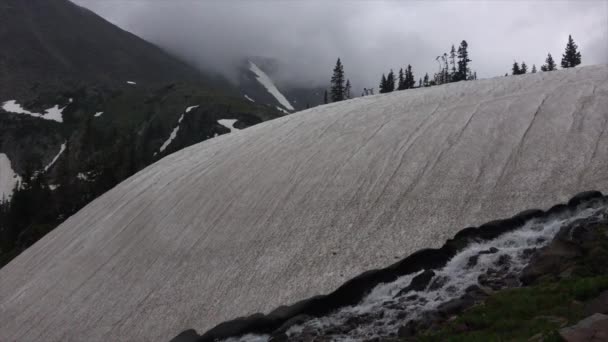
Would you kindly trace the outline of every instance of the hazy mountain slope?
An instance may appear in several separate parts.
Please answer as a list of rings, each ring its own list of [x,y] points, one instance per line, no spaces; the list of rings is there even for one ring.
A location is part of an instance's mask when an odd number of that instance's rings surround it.
[[[130,80],[140,83],[183,81],[202,81],[200,72],[164,52],[159,48],[121,29],[86,9],[65,0],[0,0],[0,40],[4,43],[0,53],[0,73],[2,77],[0,84],[0,97],[23,95],[26,90],[37,90],[66,85],[82,85],[93,81],[118,83]]]
[[[97,199],[0,270],[0,335],[12,340],[124,340],[168,340],[187,327],[203,331],[222,321],[328,291],[362,271],[383,266],[418,249],[438,246],[460,228],[535,207],[547,207],[585,189],[607,190],[608,142],[608,66],[597,66],[563,71],[467,82],[361,98],[320,107],[275,120],[184,149],[153,164]]]

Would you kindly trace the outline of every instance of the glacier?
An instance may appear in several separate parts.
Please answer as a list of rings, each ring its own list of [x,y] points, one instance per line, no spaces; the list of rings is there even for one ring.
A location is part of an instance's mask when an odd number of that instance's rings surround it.
[[[608,66],[601,65],[559,71],[464,82],[363,97],[313,108],[200,143],[165,157],[96,199],[0,270],[0,336],[9,340],[168,340],[189,327],[202,332],[226,320],[256,312],[267,312],[279,306],[331,291],[344,282],[366,270],[385,266],[422,248],[437,247],[462,228],[505,217],[533,207],[546,208],[586,189],[608,190]]]

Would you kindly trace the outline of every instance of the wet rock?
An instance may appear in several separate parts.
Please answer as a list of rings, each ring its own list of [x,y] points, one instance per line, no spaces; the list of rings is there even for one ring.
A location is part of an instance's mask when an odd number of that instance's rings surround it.
[[[471,297],[476,301],[483,299],[489,296],[489,295],[488,291],[484,289],[477,285],[472,285],[465,289],[466,296],[467,295]]]
[[[172,342],[197,342],[200,337],[194,329],[189,329],[182,332],[171,340],[169,341]]]
[[[473,297],[469,295],[465,295],[460,298],[453,299],[438,306],[437,311],[441,316],[446,317],[459,313],[475,304],[475,301]]]
[[[405,288],[400,291],[395,297],[401,296],[411,291],[423,291],[428,285],[435,275],[435,272],[431,270],[425,270],[424,272],[413,278],[410,284]]]
[[[467,264],[467,268],[471,268],[477,265],[480,256],[483,255],[490,254],[494,254],[498,252],[499,251],[496,247],[491,247],[490,249],[482,251],[475,255],[469,258]]]
[[[593,199],[598,199],[602,197],[603,195],[601,192],[597,191],[586,191],[577,194],[568,201],[568,206],[569,206],[573,207],[581,204],[581,203],[589,201]]]
[[[559,330],[560,335],[566,342],[603,342],[608,341],[608,316],[603,314],[597,313],[582,320],[575,325]]]
[[[533,256],[537,249],[535,248],[526,248],[528,249],[524,249],[521,253],[523,254],[521,254],[523,258],[527,259]]]
[[[312,319],[312,317],[307,315],[302,314],[291,318],[281,325],[279,328],[275,330],[275,332],[280,333],[285,332],[290,328],[293,326],[299,325],[303,324],[311,319]]]
[[[449,280],[450,279],[446,276],[437,276],[432,280],[430,285],[429,286],[429,290],[432,291],[439,289],[445,285]]]
[[[569,246],[557,241],[548,248],[541,250],[538,254],[534,256],[528,265],[524,269],[520,277],[521,282],[525,285],[531,284],[539,278],[543,276],[559,274],[563,265],[569,261],[579,256],[580,253],[576,247]]]
[[[269,339],[269,342],[285,342],[289,341],[289,337],[284,333],[278,333],[271,335]]]
[[[509,267],[512,259],[510,255],[505,254],[501,254],[495,264],[496,266],[501,267]]]

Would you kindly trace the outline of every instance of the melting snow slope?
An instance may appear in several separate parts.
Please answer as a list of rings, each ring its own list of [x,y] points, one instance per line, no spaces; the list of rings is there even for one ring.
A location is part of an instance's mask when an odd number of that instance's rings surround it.
[[[585,189],[608,190],[608,66],[596,66],[570,70],[466,82],[360,98],[310,109],[200,143],[165,157],[98,198],[0,270],[0,335],[9,340],[37,340],[43,335],[46,341],[83,340],[139,340],[167,341],[191,326],[202,332],[220,322],[329,291],[362,271],[387,265],[419,248],[439,246],[458,230],[534,207],[545,208]]]
[[[11,163],[7,155],[3,153],[0,153],[0,203],[3,199],[7,200],[11,197],[14,190],[18,183],[21,179],[19,175],[14,172],[12,168]]]
[[[288,110],[294,111],[294,108],[287,99],[278,89],[268,75],[257,66],[257,65],[250,61],[250,70],[256,75],[257,79],[280,104]]]
[[[59,122],[63,122],[63,111],[67,106],[60,108],[59,105],[55,105],[55,106],[45,110],[45,113],[36,113],[29,111],[25,109],[19,104],[14,100],[10,100],[2,103],[2,109],[8,112],[18,114],[23,114],[48,120],[51,120]],[[74,101],[70,98],[69,102],[71,103]]]

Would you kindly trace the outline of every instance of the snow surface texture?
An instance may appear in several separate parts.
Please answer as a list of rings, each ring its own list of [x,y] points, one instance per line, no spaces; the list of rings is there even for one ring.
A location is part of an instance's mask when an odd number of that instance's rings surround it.
[[[586,189],[608,190],[608,66],[596,66],[567,70],[465,82],[377,95],[316,107],[197,144],[170,155],[134,175],[82,209],[0,270],[0,335],[7,340],[30,341],[44,337],[45,341],[85,340],[96,341],[167,341],[189,327],[201,333],[221,322],[334,290],[338,285],[364,271],[385,266],[421,248],[440,246],[458,230],[536,207],[546,208]]]
[[[18,174],[16,174],[12,168],[10,160],[6,154],[0,153],[0,201],[10,199],[14,190],[21,178]]]
[[[294,111],[293,107],[284,95],[281,93],[267,74],[263,71],[255,64],[252,62],[250,62],[250,69],[256,76],[258,81],[267,89],[270,94],[274,96],[277,101],[285,108],[290,111]]]
[[[25,109],[19,104],[14,100],[10,100],[3,103],[2,108],[4,111],[17,114],[23,114],[48,120],[51,120],[59,122],[63,122],[63,116],[62,118],[63,111],[67,106],[60,108],[59,105],[55,105],[55,106],[45,110],[43,114],[31,112]],[[71,103],[74,101],[70,98],[69,102]]]

